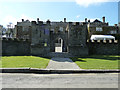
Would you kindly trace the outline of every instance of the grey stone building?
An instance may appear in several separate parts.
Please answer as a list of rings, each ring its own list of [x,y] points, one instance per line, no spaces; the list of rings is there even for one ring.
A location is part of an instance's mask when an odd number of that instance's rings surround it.
[[[31,39],[31,22],[28,20],[24,21],[24,19],[22,19],[22,22],[17,22],[17,25],[15,25],[16,37],[16,38],[23,39]]]
[[[38,18],[36,23],[36,21],[32,21],[32,30],[31,34],[32,32],[31,39],[31,54],[34,55],[47,55],[49,56],[52,52],[52,54],[55,53],[68,53],[72,55],[87,55],[88,53],[87,44],[86,46],[87,36],[87,25],[86,23],[74,22],[66,22],[66,18],[64,18],[64,21],[58,22],[50,22],[49,19],[46,23],[46,25],[43,21],[39,21],[39,19]],[[81,51],[85,50],[84,51],[84,52]]]
[[[37,21],[33,21],[31,22],[27,20],[27,21],[22,20],[22,22],[18,22],[16,26],[17,36],[18,39],[29,39],[29,43],[25,43],[26,46],[30,46],[28,51],[30,55],[44,56],[51,57],[57,56],[62,57],[69,57],[84,56],[92,54],[112,54],[114,51],[114,54],[118,54],[118,51],[116,51],[119,45],[119,43],[116,44],[113,40],[110,44],[107,40],[106,42],[108,43],[103,43],[103,41],[101,41],[98,43],[89,41],[88,39],[90,39],[87,37],[93,34],[96,34],[96,30],[98,30],[99,34],[101,34],[101,32],[105,34],[105,33],[110,34],[111,31],[118,33],[119,30],[117,25],[113,26],[109,26],[108,23],[105,22],[105,17],[103,17],[103,22],[96,20],[93,22],[88,21],[90,20],[85,19],[85,22],[67,22],[65,17],[64,20],[65,21],[57,22],[52,22],[49,20],[45,21],[47,22],[39,21],[39,18],[37,18]],[[107,31],[108,29],[108,33],[103,31]],[[21,43],[20,41],[21,45],[23,45],[22,41]],[[97,47],[100,45],[102,47]],[[109,49],[111,49],[110,53],[109,50]],[[112,47],[113,49],[110,48]],[[105,48],[107,49],[104,49]],[[104,52],[106,53],[103,53]]]
[[[92,22],[88,21],[88,34],[90,38],[92,34],[93,35],[111,35],[116,36],[114,35],[119,34],[120,30],[119,31],[119,27],[116,23],[114,26],[110,26],[108,22],[106,22],[105,17],[102,17],[102,20],[104,21],[97,20],[96,18],[96,20]]]

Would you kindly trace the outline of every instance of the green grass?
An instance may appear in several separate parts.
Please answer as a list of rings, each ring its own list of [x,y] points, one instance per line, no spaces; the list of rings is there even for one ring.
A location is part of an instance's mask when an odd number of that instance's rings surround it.
[[[7,55],[7,57],[6,56],[2,57],[2,61],[1,59],[2,63],[2,68],[42,68],[42,69],[46,68],[48,64],[50,59],[40,57],[30,56],[12,56],[8,57]]]
[[[120,60],[120,56],[104,55],[94,55],[92,56],[83,57],[77,58],[71,58],[80,68],[84,69],[120,69],[120,68],[118,68],[118,63]],[[46,58],[31,56],[13,56],[7,57],[9,56],[3,56],[1,62],[2,60],[2,68],[39,68],[43,69],[47,67],[48,64],[50,59]]]
[[[84,69],[120,69],[120,68],[118,68],[119,66],[118,67],[118,63],[120,60],[120,56],[105,55],[94,55],[92,56],[85,57],[75,58],[71,58],[80,68]]]

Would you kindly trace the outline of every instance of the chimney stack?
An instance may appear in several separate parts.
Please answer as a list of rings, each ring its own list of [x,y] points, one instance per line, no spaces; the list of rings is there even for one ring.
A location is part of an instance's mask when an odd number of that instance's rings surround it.
[[[117,27],[117,24],[114,24],[115,27]]]
[[[22,19],[22,22],[24,22],[24,19]]]
[[[87,18],[85,18],[85,22],[87,22]]]
[[[105,17],[103,17],[103,23],[105,23]]]
[[[66,22],[66,18],[64,18],[64,22]]]
[[[39,18],[37,18],[37,23],[39,20]]]
[[[39,24],[39,18],[37,18],[37,24]]]
[[[90,20],[87,21],[90,23]]]
[[[51,22],[48,18],[47,23],[49,26]]]

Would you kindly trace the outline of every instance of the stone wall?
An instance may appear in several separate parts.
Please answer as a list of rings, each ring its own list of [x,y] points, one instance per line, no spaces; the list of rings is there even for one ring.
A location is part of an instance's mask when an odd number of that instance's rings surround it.
[[[68,53],[72,54],[74,56],[91,55],[117,55],[119,54],[120,56],[120,42],[116,41],[109,41],[111,40],[104,41],[100,40],[102,41],[89,41],[88,40],[87,45],[86,47],[77,45],[75,46],[69,46],[69,48]],[[2,42],[2,55],[5,56],[19,56],[23,55],[21,56],[30,55],[35,55],[44,56],[48,54],[49,52],[50,54],[50,47],[47,46],[47,47],[39,45],[37,46],[31,46],[29,41],[25,40],[27,41],[22,40],[12,39],[3,39]]]
[[[29,20],[25,20],[27,21],[17,22],[17,25],[15,25],[16,34],[16,38],[22,39],[20,38],[25,39],[31,39],[31,29],[32,31],[31,22]]]
[[[99,41],[98,40],[96,41],[88,41],[89,55],[118,55],[119,54],[120,56],[120,43],[117,41],[109,41],[111,40],[101,41],[103,40]]]
[[[23,40],[13,39],[9,39],[3,38],[2,43],[2,55],[5,56],[19,56],[30,55],[30,42],[27,40]]]
[[[43,46],[38,45],[40,46],[36,45],[38,46],[31,46],[31,55],[40,56],[47,56],[48,53],[50,53],[50,49],[47,45],[47,47]]]
[[[69,53],[73,55],[75,57],[85,56],[88,55],[88,48],[87,47],[77,46],[69,46]]]
[[[76,25],[70,25],[69,37],[68,44],[69,45],[68,49],[69,53],[70,53],[75,56],[83,56],[84,54],[84,56],[88,55],[88,48],[86,44],[87,40],[87,35],[88,31],[87,33],[87,28],[86,24],[82,25],[78,25],[80,24]]]
[[[43,56],[50,52],[50,47],[49,49],[50,45],[49,42],[50,44],[50,39],[49,35],[50,31],[49,33],[50,27],[50,25],[48,24],[43,24],[43,22],[39,22],[38,25],[36,21],[33,21],[32,24],[32,32],[31,36],[32,34],[31,41],[31,55],[39,56]]]
[[[86,46],[87,36],[87,28],[86,24],[82,25],[70,25],[69,28],[70,29],[69,32],[69,40],[68,41],[69,45],[79,45],[83,44],[81,45]]]

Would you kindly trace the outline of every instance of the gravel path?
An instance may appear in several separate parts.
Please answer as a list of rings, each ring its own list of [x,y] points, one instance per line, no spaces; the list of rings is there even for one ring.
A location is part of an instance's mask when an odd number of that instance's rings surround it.
[[[67,70],[65,69],[70,70],[80,70],[80,68],[69,58],[52,58],[49,63],[46,69],[55,70]]]

